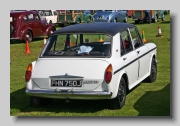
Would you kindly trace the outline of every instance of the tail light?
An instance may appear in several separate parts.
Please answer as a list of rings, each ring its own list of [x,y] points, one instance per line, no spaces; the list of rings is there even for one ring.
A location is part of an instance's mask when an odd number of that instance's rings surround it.
[[[110,82],[112,78],[112,65],[111,64],[106,68],[105,75],[105,80],[107,84],[110,83]]]
[[[32,64],[29,64],[26,70],[25,79],[27,83],[30,79],[32,74]]]

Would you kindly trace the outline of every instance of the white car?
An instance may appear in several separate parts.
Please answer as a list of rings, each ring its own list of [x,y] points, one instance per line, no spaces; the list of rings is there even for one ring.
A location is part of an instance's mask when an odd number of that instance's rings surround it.
[[[53,24],[57,23],[57,11],[55,10],[38,10],[42,17],[42,18],[46,19],[48,23],[53,23]]]
[[[146,79],[150,82],[154,82],[156,80],[157,72],[157,46],[153,43],[143,43],[140,33],[135,25],[126,23],[102,23],[95,23],[79,24],[68,26],[56,31],[52,34],[37,60],[29,64],[27,68],[25,77],[26,83],[26,94],[31,96],[30,101],[31,105],[36,106],[41,104],[43,100],[58,99],[80,99],[95,100],[107,99],[111,109],[119,109],[124,106],[126,97],[126,91],[130,90],[141,82]]]

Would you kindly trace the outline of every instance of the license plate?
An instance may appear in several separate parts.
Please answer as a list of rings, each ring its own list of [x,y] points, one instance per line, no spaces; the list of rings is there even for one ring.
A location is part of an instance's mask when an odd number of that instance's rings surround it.
[[[82,82],[79,80],[51,80],[51,87],[82,87]]]

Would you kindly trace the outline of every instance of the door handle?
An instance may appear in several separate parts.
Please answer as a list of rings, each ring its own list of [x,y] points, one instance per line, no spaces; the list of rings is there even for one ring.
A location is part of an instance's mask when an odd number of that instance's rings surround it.
[[[123,58],[123,60],[126,60],[128,58]]]
[[[137,51],[138,55],[140,52],[141,51]]]

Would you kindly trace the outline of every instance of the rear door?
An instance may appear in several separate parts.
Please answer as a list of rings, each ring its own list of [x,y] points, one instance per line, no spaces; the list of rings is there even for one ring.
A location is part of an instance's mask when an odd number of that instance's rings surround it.
[[[129,82],[129,88],[134,87],[134,85],[135,85],[138,78],[138,71],[139,67],[138,69],[139,61],[137,59],[138,55],[137,54],[133,49],[133,47],[130,36],[128,30],[123,30],[125,31],[120,32],[121,36],[121,62],[123,62],[123,66],[122,69],[124,68],[127,74]]]
[[[150,61],[150,56],[148,52],[148,49],[144,44],[141,39],[140,35],[138,31],[134,26],[133,28],[131,28],[129,29],[131,36],[133,45],[136,53],[137,53],[138,57],[139,66],[138,79],[142,79],[143,78],[148,74],[148,70]]]
[[[34,22],[37,36],[41,36],[43,33],[43,28],[42,30],[43,26],[42,25],[40,16],[37,14],[35,14],[35,22]]]

